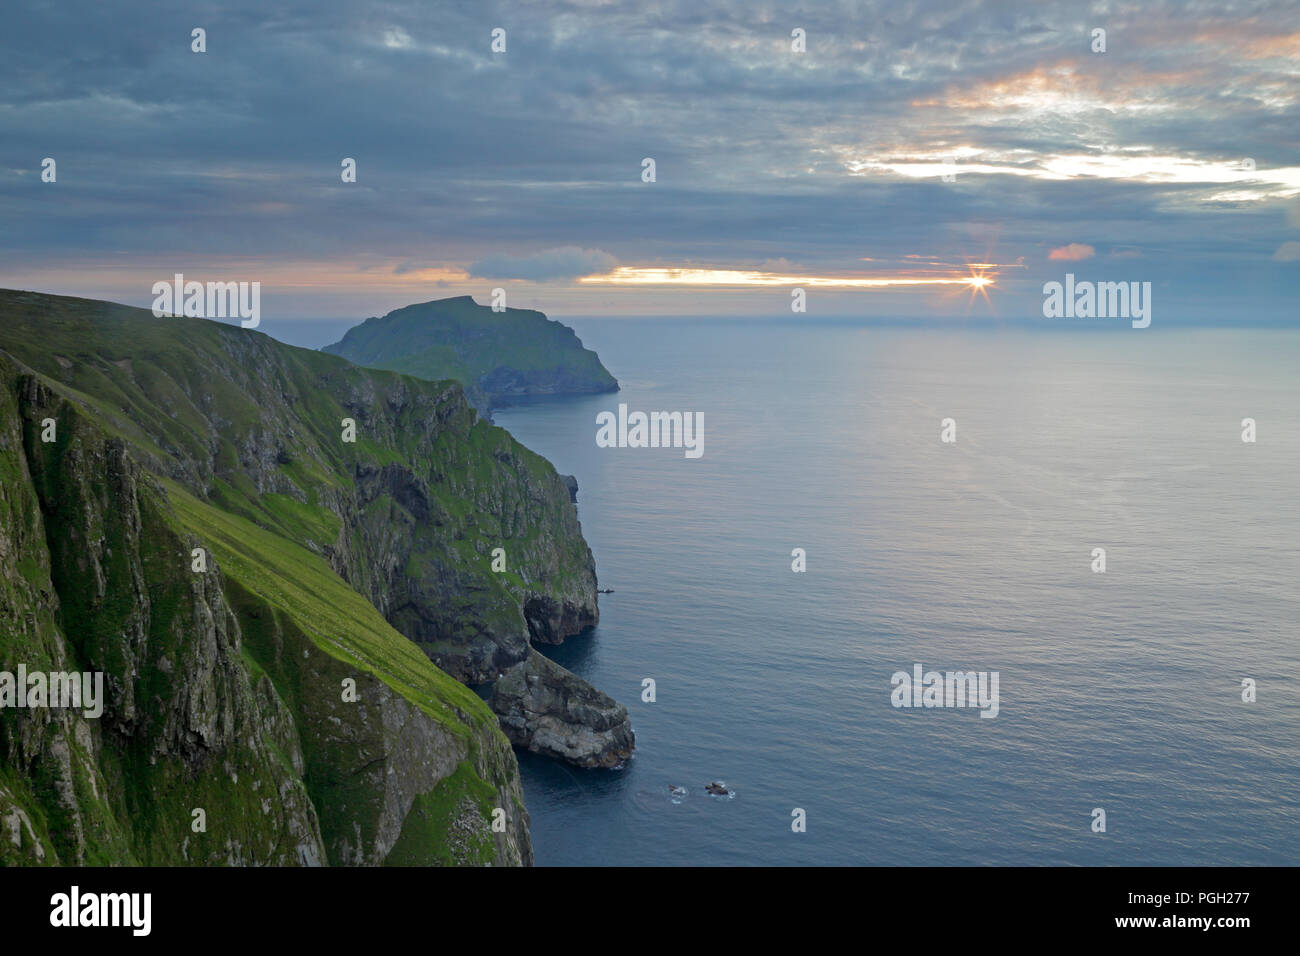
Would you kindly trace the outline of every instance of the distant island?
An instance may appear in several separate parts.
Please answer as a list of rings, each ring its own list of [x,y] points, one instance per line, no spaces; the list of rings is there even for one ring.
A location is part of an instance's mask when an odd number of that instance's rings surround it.
[[[586,348],[573,330],[535,310],[509,308],[499,312],[474,302],[468,295],[409,305],[380,317],[371,317],[348,331],[341,341],[321,349],[359,365],[404,373],[430,380],[454,379],[463,385],[470,400],[484,415],[524,397],[602,393],[618,391],[618,382],[592,350]]]

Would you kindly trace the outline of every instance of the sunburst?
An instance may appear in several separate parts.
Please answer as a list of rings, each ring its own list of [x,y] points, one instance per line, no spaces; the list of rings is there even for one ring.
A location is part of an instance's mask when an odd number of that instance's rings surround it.
[[[976,295],[982,296],[986,303],[992,305],[988,293],[988,287],[993,286],[995,282],[996,274],[987,272],[986,269],[971,266],[971,275],[964,280],[970,288],[970,304],[974,302]]]

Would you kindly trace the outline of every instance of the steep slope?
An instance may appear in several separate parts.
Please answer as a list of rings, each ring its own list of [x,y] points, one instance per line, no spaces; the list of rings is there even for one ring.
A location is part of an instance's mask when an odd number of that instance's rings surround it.
[[[485,413],[521,397],[616,392],[619,385],[592,350],[586,349],[573,330],[537,311],[508,308],[501,312],[476,304],[470,296],[462,296],[411,305],[368,320],[348,331],[342,340],[322,350],[368,367],[394,370],[430,380],[453,379],[462,383],[474,404]]]
[[[0,719],[0,862],[289,863],[529,863],[527,820],[510,747],[483,701],[431,664],[420,648],[463,678],[483,678],[529,656],[529,633],[563,636],[596,621],[595,575],[566,485],[547,463],[477,417],[455,384],[422,382],[282,345],[257,332],[85,300],[0,290],[0,670],[103,671],[106,709],[97,720],[74,710],[4,707]],[[491,570],[493,548],[504,548],[506,571]],[[495,808],[505,809],[505,832],[488,826]],[[343,440],[344,418],[355,422],[355,442]]]

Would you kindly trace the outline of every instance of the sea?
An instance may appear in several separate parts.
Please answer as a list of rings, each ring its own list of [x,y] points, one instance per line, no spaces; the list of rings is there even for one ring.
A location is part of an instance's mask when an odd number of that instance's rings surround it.
[[[549,400],[497,411],[495,421],[579,482],[578,511],[604,589],[599,626],[543,652],[628,706],[636,737],[636,755],[619,770],[581,770],[520,753],[537,865],[1298,865],[1300,850],[1300,330],[1158,326],[1098,332],[1065,325],[957,327],[791,320],[565,318],[621,382],[619,393]],[[682,448],[599,447],[597,415],[638,410],[701,414],[703,454],[689,458]],[[998,673],[997,716],[973,707],[898,706],[894,674],[921,671]]]

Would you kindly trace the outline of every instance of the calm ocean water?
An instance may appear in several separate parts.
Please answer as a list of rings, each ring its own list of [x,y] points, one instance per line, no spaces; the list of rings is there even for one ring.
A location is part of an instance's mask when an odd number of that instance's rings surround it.
[[[523,754],[521,760],[538,864],[1300,864],[1300,602],[1300,333],[1268,330],[948,331],[787,322],[567,319],[621,381],[622,393],[507,409],[496,420],[580,482],[579,510],[603,588],[600,628],[549,653],[630,707],[638,754],[621,772],[575,770]],[[919,663],[930,669],[1000,672],[1000,715],[984,720],[973,710],[897,710],[890,705],[890,675]],[[624,403],[632,410],[702,411],[705,455],[692,461],[679,450],[597,448],[595,415]],[[708,797],[702,787],[716,778],[737,791],[733,800]],[[957,420],[957,444],[939,442],[942,418]],[[1258,443],[1240,441],[1242,418],[1258,420]],[[1090,571],[1092,548],[1107,549],[1107,573]],[[1241,678],[1258,681],[1258,701],[1242,703]],[[807,833],[791,832],[792,808],[807,810]],[[794,547],[807,549],[807,573],[790,571]],[[1090,832],[1094,807],[1107,810],[1107,833]],[[641,680],[657,681],[657,702],[641,703]],[[675,804],[668,784],[689,789]]]

